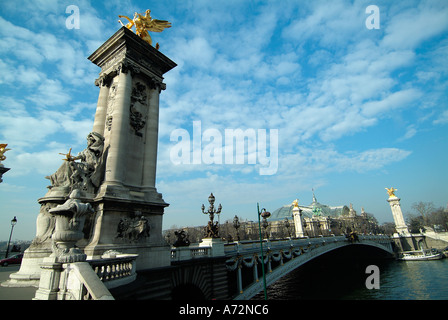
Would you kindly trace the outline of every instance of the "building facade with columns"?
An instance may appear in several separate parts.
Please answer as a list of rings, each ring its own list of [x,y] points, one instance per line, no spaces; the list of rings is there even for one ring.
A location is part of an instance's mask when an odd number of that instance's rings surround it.
[[[292,227],[295,232],[291,236],[302,237],[306,237],[325,236],[333,234],[337,235],[344,234],[354,231],[365,234],[376,233],[378,229],[378,224],[373,215],[365,212],[364,208],[361,209],[361,214],[358,215],[354,209],[352,204],[348,205],[331,206],[319,203],[313,192],[313,199],[311,204],[307,205],[301,205],[298,200],[294,200],[291,204],[285,205],[275,210],[269,219],[270,223],[270,234],[283,234],[286,226]]]

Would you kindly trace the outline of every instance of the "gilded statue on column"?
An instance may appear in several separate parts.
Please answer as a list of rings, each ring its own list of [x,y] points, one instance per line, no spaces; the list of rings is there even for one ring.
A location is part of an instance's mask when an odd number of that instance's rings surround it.
[[[6,148],[8,144],[0,144],[0,163],[1,165],[1,161],[5,160],[6,159],[6,155],[5,157],[4,154],[7,150],[8,151],[12,149]]]
[[[385,188],[387,191],[390,199],[391,198],[396,197],[395,192],[396,191],[398,190],[396,189],[392,187],[393,188]]]
[[[134,14],[133,20],[126,16],[120,15],[119,14],[119,18],[126,18],[129,22],[125,26],[121,20],[118,20],[121,25],[131,30],[135,25],[136,30],[135,32],[138,36],[151,45],[152,45],[152,40],[148,32],[148,31],[153,32],[162,32],[166,28],[171,28],[171,23],[165,20],[152,19],[151,15],[150,17],[151,10],[147,9],[144,16],[136,12]],[[157,49],[159,49],[159,44],[157,43],[155,47]]]

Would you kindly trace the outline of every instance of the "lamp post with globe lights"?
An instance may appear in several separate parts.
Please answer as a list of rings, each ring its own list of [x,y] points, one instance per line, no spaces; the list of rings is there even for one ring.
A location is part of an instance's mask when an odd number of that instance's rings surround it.
[[[263,246],[263,242],[261,228],[260,215],[263,219],[263,227],[266,224],[267,227],[267,221],[266,219],[271,215],[265,208],[259,209],[259,204],[257,203],[258,216],[259,234],[260,246],[261,250],[262,268],[263,280],[264,290],[264,294],[265,300],[267,300],[267,296],[266,279],[264,264]]]
[[[203,203],[201,208],[203,214],[208,214],[210,219],[206,228],[206,237],[213,238],[219,238],[219,231],[218,222],[214,222],[214,218],[215,214],[220,214],[222,209],[221,203],[216,210],[214,206],[215,198],[212,192],[208,199],[210,205],[207,212],[206,210],[205,212],[205,207]]]
[[[14,217],[11,221],[11,231],[8,243],[6,252],[5,257],[6,258],[8,258],[10,243],[13,231],[13,229],[17,222],[17,219],[15,215]]]

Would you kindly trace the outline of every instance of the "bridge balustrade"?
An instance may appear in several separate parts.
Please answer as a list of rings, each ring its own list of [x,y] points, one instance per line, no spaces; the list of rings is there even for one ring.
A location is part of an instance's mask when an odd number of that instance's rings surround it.
[[[135,265],[135,261],[138,255],[134,254],[124,254],[117,256],[113,257],[87,261],[90,265],[99,278],[105,285],[108,289],[116,287],[132,281],[136,279]]]
[[[211,248],[209,247],[193,246],[189,246],[187,247],[180,247],[171,249],[171,261],[180,261],[194,259],[207,257],[211,257]]]
[[[353,242],[348,239],[344,236],[333,236],[327,237],[305,238],[296,238],[269,240],[263,240],[263,261],[261,257],[260,242],[244,243],[237,243],[231,244],[226,247],[226,255],[228,258],[226,262],[226,266],[229,271],[236,271],[237,293],[234,297],[236,299],[248,299],[257,293],[262,289],[260,282],[260,265],[264,262],[268,281],[268,285],[307,261],[312,259],[317,256],[336,248],[351,244],[366,244],[378,246],[392,254],[391,240],[390,237],[382,235],[359,235],[357,240]],[[246,276],[243,276],[243,268],[249,269],[252,268],[251,276],[245,271]],[[280,268],[287,264],[287,268]],[[299,256],[300,260],[296,260]]]
[[[224,258],[226,268],[229,273],[229,288],[236,288],[237,293],[233,295],[233,299],[249,299],[262,290],[261,278],[262,272],[261,265],[264,261],[264,267],[268,286],[283,276],[305,263],[320,255],[344,246],[360,244],[377,247],[393,255],[391,237],[383,235],[358,235],[356,239],[350,239],[345,236],[330,235],[325,237],[273,239],[262,239],[263,253],[261,253],[260,241],[249,240],[227,243],[221,242],[219,245],[224,247],[219,256],[213,254],[213,246],[194,246],[174,248],[171,251],[172,262],[183,261],[205,258]]]
[[[35,300],[114,300],[109,289],[130,283],[136,279],[136,268],[135,261],[138,255],[134,254],[114,254],[101,259],[87,260],[82,262],[64,263],[50,261],[42,263],[41,267],[42,271],[38,289],[36,292]]]
[[[267,239],[262,240],[264,250],[274,250],[278,248],[283,249],[289,247],[297,247],[323,245],[328,243],[348,241],[344,235],[339,236],[331,235],[332,236],[309,238],[310,237],[298,238],[275,239],[271,240]],[[211,257],[211,247],[195,246],[189,246],[185,247],[171,248],[171,261],[180,261],[206,257]],[[245,254],[260,252],[260,240],[244,240],[236,242],[226,243],[224,247],[225,256],[233,256],[240,253]],[[369,240],[378,242],[389,243],[391,239],[387,236],[381,235],[360,235],[358,239],[365,240]]]

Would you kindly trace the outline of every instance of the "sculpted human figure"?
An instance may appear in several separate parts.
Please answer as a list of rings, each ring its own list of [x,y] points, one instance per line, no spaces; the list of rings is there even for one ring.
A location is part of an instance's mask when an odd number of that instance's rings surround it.
[[[103,168],[104,162],[103,158],[104,144],[104,137],[98,133],[92,131],[87,137],[87,148],[82,151],[76,156],[71,156],[71,149],[66,155],[64,162],[58,170],[54,174],[44,177],[51,181],[51,186],[48,188],[57,187],[65,187],[78,188],[84,191],[93,192],[95,188],[98,188],[103,177]],[[76,162],[76,160],[80,160],[80,162]]]

